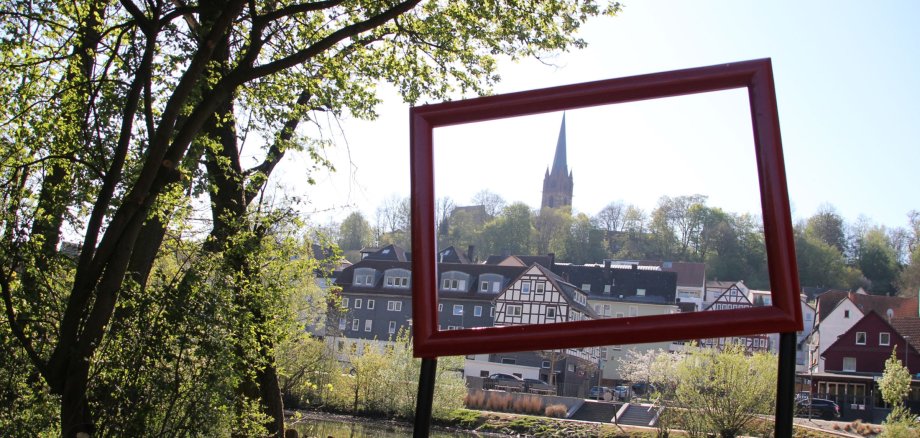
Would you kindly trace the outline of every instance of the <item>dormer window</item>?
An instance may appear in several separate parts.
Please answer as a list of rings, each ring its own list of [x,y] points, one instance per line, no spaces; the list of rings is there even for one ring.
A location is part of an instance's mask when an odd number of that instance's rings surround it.
[[[372,268],[359,268],[355,270],[353,284],[357,286],[372,286],[374,283],[375,270]]]
[[[499,293],[501,290],[503,282],[503,276],[496,274],[483,274],[479,276],[479,284],[480,282],[479,291],[482,292],[495,293]]]
[[[410,284],[410,271],[405,269],[395,268],[385,271],[385,287],[390,288],[408,288]]]
[[[465,273],[456,271],[450,271],[442,274],[441,289],[445,290],[467,291],[467,284],[469,280],[469,275]]]

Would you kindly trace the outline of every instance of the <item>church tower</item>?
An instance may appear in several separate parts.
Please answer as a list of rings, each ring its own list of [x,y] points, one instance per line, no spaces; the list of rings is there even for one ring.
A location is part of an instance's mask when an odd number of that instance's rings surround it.
[[[564,113],[555,152],[552,168],[547,170],[544,178],[541,209],[552,208],[560,208],[566,206],[571,206],[572,202],[573,184],[573,177],[567,166],[566,149],[565,118]]]

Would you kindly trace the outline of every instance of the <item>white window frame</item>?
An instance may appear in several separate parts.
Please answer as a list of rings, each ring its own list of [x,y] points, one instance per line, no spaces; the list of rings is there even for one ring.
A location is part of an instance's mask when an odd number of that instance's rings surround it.
[[[464,306],[461,304],[454,304],[452,308],[452,315],[457,316],[462,316],[464,311]]]
[[[388,333],[391,334],[395,334],[396,330],[396,321],[389,321],[388,328]]]
[[[487,281],[481,281],[480,288],[480,292],[488,292],[489,290],[489,282]]]
[[[338,323],[339,330],[345,330],[347,327],[347,319],[343,317],[344,318],[339,318],[339,325]]]
[[[354,308],[357,309],[361,309],[363,304],[363,300],[360,298],[356,298],[354,301]]]
[[[521,285],[521,293],[524,294],[529,294],[531,290],[531,281],[523,281]]]
[[[394,301],[392,300],[387,302],[387,310],[390,311],[397,311],[397,312],[401,311],[402,307],[402,302],[400,301]]]
[[[368,299],[366,308],[369,310],[374,310],[375,304],[375,300],[373,299]]]
[[[551,319],[555,319],[557,314],[556,307],[552,306],[548,306],[546,309],[545,314],[546,318]]]
[[[879,345],[882,346],[890,346],[890,333],[888,332],[880,332],[879,335]]]
[[[630,317],[634,317],[638,316],[638,306],[630,305],[628,310],[629,314]]]
[[[360,320],[356,318],[352,320],[352,331],[358,331],[360,327]]]
[[[476,306],[474,306],[474,316],[477,317],[481,317],[482,315],[482,306],[478,305]]]
[[[443,310],[443,303],[439,303],[438,306],[438,312],[442,312]]]
[[[645,296],[646,292],[646,289],[642,288],[638,288],[636,291],[636,295],[639,296]]]
[[[495,311],[495,307],[490,306],[490,317],[494,318],[495,314],[494,316]]]
[[[344,308],[348,308],[349,306],[349,298],[347,297],[343,297],[342,300],[342,305]]]
[[[521,317],[522,315],[522,305],[515,305],[510,304],[506,305],[506,316],[517,317]]]
[[[543,294],[545,291],[545,282],[536,282],[535,287],[535,293],[538,294]]]
[[[369,319],[367,320],[365,320],[364,331],[367,332],[371,332],[372,328],[372,324],[373,320]]]
[[[543,368],[548,369],[550,366],[550,361],[546,360],[543,360],[541,364],[541,368]]]
[[[867,344],[867,333],[865,332],[856,332],[855,339],[855,344],[858,345],[863,345],[863,346]],[[860,342],[860,338],[862,338],[862,342]]]

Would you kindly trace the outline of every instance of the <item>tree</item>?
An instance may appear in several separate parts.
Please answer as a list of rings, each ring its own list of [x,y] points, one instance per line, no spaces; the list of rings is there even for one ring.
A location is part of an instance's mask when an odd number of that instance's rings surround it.
[[[876,294],[889,294],[895,291],[894,285],[899,269],[897,262],[897,257],[887,238],[884,228],[878,227],[872,227],[859,241],[857,265],[862,272],[871,282],[869,291]]]
[[[369,246],[373,237],[371,227],[369,223],[360,212],[354,211],[345,218],[339,228],[339,235],[338,244],[340,248],[346,251],[351,250],[359,250]]]
[[[819,207],[817,212],[807,220],[805,231],[808,234],[830,246],[835,247],[842,254],[847,251],[846,237],[843,218],[837,213],[833,206],[828,204],[824,204]]]
[[[568,235],[565,242],[565,246],[564,259],[572,263],[584,264],[585,263],[595,263],[600,261],[605,257],[603,232],[597,229],[588,217],[583,213],[579,213],[573,218]]]
[[[487,215],[491,218],[493,218],[500,214],[506,204],[505,200],[500,196],[488,190],[481,190],[474,195],[472,199],[472,205],[480,205],[484,206]]]
[[[527,254],[532,250],[531,237],[534,231],[530,208],[524,203],[513,203],[505,208],[499,216],[485,225],[483,232],[483,240],[486,247],[486,253],[495,254]]]
[[[916,431],[912,430],[915,424],[913,415],[905,403],[905,399],[909,393],[910,389],[911,376],[908,370],[897,357],[897,349],[895,345],[890,356],[886,361],[882,378],[877,382],[885,403],[891,405],[892,409],[885,421],[885,428],[882,437],[905,438],[916,437]]]
[[[685,359],[676,366],[677,387],[675,393],[675,401],[677,405],[705,419],[711,431],[718,433],[721,437],[733,437],[746,431],[758,416],[772,414],[774,407],[776,384],[776,357],[765,353],[745,354],[742,346],[731,345],[723,350],[700,348],[691,348]]]
[[[248,247],[237,238],[248,237],[248,244],[259,245],[269,227],[252,218],[239,223],[286,150],[302,144],[320,168],[326,165],[318,151],[323,142],[296,142],[293,128],[313,110],[338,116],[350,113],[359,117],[373,117],[374,85],[380,78],[394,83],[407,101],[414,102],[424,95],[442,99],[454,91],[482,92],[495,81],[493,54],[505,53],[519,57],[583,44],[571,35],[587,17],[616,11],[617,4],[535,2],[490,8],[454,3],[419,5],[419,0],[351,4],[343,1],[269,4],[233,0],[227,2],[63,3],[13,3],[4,6],[4,38],[0,92],[9,105],[0,110],[4,156],[2,169],[4,246],[0,284],[10,332],[50,392],[60,397],[61,433],[68,436],[94,431],[95,413],[87,394],[97,349],[118,326],[110,324],[128,280],[144,287],[165,233],[144,231],[165,229],[193,196],[208,191],[214,204],[211,251],[223,252],[225,269],[247,266],[245,254],[232,251]],[[247,123],[269,134],[262,163],[245,171],[239,164],[236,115],[253,114]],[[56,252],[64,229],[84,230],[78,259],[69,266]],[[238,305],[261,320],[259,306],[238,287]],[[270,355],[270,344],[258,344],[260,351]]]
[[[909,264],[902,269],[898,276],[897,286],[901,295],[909,297],[916,296],[920,290],[920,248],[917,248],[911,255]]]
[[[565,255],[566,249],[566,243],[569,239],[571,231],[573,220],[571,212],[571,208],[566,206],[559,208],[544,208],[539,211],[533,219],[533,223],[535,232],[534,237],[534,241],[535,251],[540,254],[554,253],[565,259],[569,257]]]

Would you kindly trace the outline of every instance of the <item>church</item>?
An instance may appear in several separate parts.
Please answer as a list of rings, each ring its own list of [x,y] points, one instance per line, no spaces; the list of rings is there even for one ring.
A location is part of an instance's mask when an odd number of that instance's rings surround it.
[[[563,116],[554,157],[551,169],[547,168],[543,184],[541,211],[548,208],[552,208],[571,207],[572,203],[573,187],[573,176],[567,165],[565,113]]]

